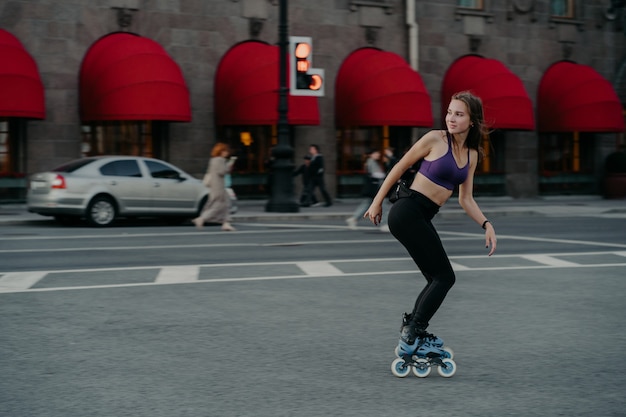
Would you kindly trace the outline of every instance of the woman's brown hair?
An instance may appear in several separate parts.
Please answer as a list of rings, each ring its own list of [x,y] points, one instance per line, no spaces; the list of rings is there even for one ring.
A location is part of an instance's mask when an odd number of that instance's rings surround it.
[[[482,159],[483,154],[483,150],[481,145],[483,137],[489,135],[489,130],[484,118],[484,114],[482,100],[477,96],[468,91],[461,91],[452,96],[451,100],[458,100],[464,102],[468,108],[471,123],[467,140],[466,145],[468,148],[477,150],[479,154],[479,160]]]
[[[214,145],[211,154],[212,157],[216,157],[221,156],[222,152],[227,151],[229,151],[229,146],[225,143],[219,142]]]

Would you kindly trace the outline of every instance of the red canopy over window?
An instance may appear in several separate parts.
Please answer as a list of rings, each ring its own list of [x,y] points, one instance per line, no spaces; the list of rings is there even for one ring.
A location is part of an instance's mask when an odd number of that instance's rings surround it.
[[[83,60],[80,77],[80,93],[81,117],[83,121],[128,120],[148,120],[191,121],[189,93],[180,68],[160,45],[149,39],[128,33],[115,33],[106,36],[94,43]]]
[[[403,58],[396,54],[369,47],[356,50],[345,59],[337,75],[335,86],[335,113],[337,127],[362,126],[418,126],[427,127],[432,126],[433,122],[430,97],[419,74],[410,67]]]
[[[617,94],[610,83],[591,67],[567,61],[561,61],[548,68],[541,80],[538,91],[538,130],[542,132],[624,132],[624,126],[623,109]]]
[[[0,117],[17,117],[41,119],[45,119],[45,109],[44,90],[36,63],[17,38],[6,30],[0,29],[0,66]]]
[[[530,130],[534,129],[533,105],[527,93],[521,80],[499,61],[475,55],[468,55],[458,59],[450,67],[443,78],[441,103],[442,109],[442,118],[446,113],[452,95],[458,92],[468,90],[481,98],[483,105],[485,120],[491,128],[501,129]]]
[[[238,44],[231,48],[222,59],[217,69],[215,81],[215,116],[217,125],[273,125],[278,123],[279,79],[279,47],[256,41],[247,41]],[[292,125],[319,125],[320,121],[317,98],[310,96],[294,96],[288,95],[288,123]]]

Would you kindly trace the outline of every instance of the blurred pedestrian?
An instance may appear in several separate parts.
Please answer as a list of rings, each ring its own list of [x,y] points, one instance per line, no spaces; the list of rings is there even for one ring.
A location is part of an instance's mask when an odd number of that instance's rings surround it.
[[[383,159],[383,163],[385,168],[385,172],[389,172],[397,162],[398,160],[399,159],[395,156],[394,149],[391,147],[386,147],[384,150]]]
[[[193,222],[199,229],[203,227],[205,223],[218,223],[222,225],[222,230],[227,231],[232,231],[236,230],[230,223],[230,197],[225,186],[225,178],[230,172],[236,158],[229,158],[230,154],[230,150],[227,144],[219,142],[213,147],[207,171],[207,180],[205,184],[210,188],[209,198],[199,217],[192,219]]]
[[[371,204],[373,199],[376,195],[386,175],[381,160],[381,152],[378,150],[372,150],[367,153],[368,157],[365,163],[365,173],[363,177],[363,186],[361,194],[363,198],[352,215],[345,221],[350,229],[356,229],[358,220],[361,219]],[[384,210],[380,225],[380,231],[389,231],[387,224],[386,215],[388,210]],[[388,204],[386,201],[382,204]]]
[[[318,202],[314,194],[311,193],[311,172],[310,168],[311,160],[311,156],[307,154],[304,157],[304,162],[293,172],[293,176],[302,175],[302,189],[299,202],[301,207],[308,207]]]
[[[325,187],[324,178],[324,160],[318,145],[312,144],[309,148],[309,152],[311,156],[311,162],[310,166],[311,172],[311,181],[310,194],[314,196],[316,188],[319,188],[321,194],[325,201],[324,207],[328,207],[332,205],[332,202],[330,196]],[[318,205],[321,203],[317,203],[313,205]]]
[[[266,174],[266,190],[268,195],[272,196],[272,189],[274,178],[274,169],[275,157],[273,153],[275,146],[271,146],[268,151],[267,155],[264,161],[264,167]]]

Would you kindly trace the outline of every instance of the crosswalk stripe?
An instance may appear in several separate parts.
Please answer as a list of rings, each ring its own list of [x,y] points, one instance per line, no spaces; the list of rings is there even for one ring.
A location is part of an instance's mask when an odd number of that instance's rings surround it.
[[[343,272],[328,262],[318,261],[312,261],[310,262],[297,262],[296,264],[302,271],[308,275],[321,276],[330,276],[343,275]]]
[[[172,266],[162,267],[155,280],[155,284],[171,284],[178,283],[195,281],[198,279],[199,267],[192,265],[186,265],[184,266]]]
[[[338,259],[320,261],[289,261],[179,265],[157,265],[126,267],[35,271],[7,272],[0,271],[0,294],[87,289],[97,289],[156,285],[231,282],[337,277],[414,274],[418,272],[407,257],[397,258]],[[455,272],[525,270],[563,268],[601,268],[610,267],[617,268],[626,267],[626,261],[608,262],[608,255],[626,257],[626,251],[608,251],[606,252],[572,252],[541,254],[517,254],[495,255],[488,259],[500,261],[492,265],[488,262],[479,266],[466,265],[466,260],[486,259],[485,255],[473,255],[451,256],[451,262]],[[90,282],[90,274],[110,272],[114,275],[122,271],[131,271],[138,273],[146,270],[147,281],[100,285]],[[52,287],[54,281],[46,282],[47,275],[58,275],[63,273],[84,274],[84,280],[77,279],[73,285],[65,287],[58,286]],[[377,268],[369,269],[368,264],[374,265],[381,262],[395,263],[397,268],[383,269]],[[507,265],[506,259],[524,258],[535,264]],[[584,257],[585,262],[581,263],[570,262],[561,257],[573,258],[573,256]],[[211,275],[211,280],[200,279],[201,270]],[[296,266],[301,272],[293,272],[292,268],[283,269],[287,265]],[[230,267],[237,268],[226,274],[222,269],[230,271]],[[591,261],[598,255],[597,264]],[[272,266],[277,266],[276,271],[272,270]],[[159,270],[155,278],[154,271]]]
[[[0,277],[0,292],[13,292],[21,290],[26,290],[30,288],[49,273],[46,271],[30,271],[28,272],[16,272],[6,273]]]
[[[458,271],[462,271],[469,270],[472,269],[464,265],[459,264],[455,262],[450,262],[453,269],[453,270]]]
[[[567,261],[550,256],[546,255],[536,254],[530,255],[524,255],[520,257],[527,259],[531,261],[550,266],[567,267],[580,266],[580,264]]]

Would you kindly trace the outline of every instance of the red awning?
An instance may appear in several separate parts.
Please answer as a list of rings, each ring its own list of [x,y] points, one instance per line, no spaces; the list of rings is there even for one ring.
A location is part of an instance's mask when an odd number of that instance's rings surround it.
[[[278,123],[279,55],[279,47],[256,41],[247,41],[238,44],[231,48],[222,59],[217,69],[215,80],[215,118],[217,125],[273,125]],[[319,125],[320,121],[317,98],[310,96],[294,96],[288,95],[288,123],[292,125]]]
[[[419,74],[411,68],[403,58],[396,54],[369,47],[365,47],[355,51],[346,58],[339,69],[335,85],[335,113],[337,127],[362,126],[412,126],[431,127],[433,122],[430,97]]]
[[[443,78],[441,103],[442,109],[442,118],[446,114],[450,99],[455,93],[468,90],[481,98],[483,105],[485,120],[492,129],[533,130],[535,126],[533,112],[533,104],[528,95],[521,80],[499,61],[475,55],[468,55],[457,59],[450,67]]]
[[[623,132],[625,126],[622,105],[612,85],[591,67],[567,61],[562,61],[552,65],[544,74],[539,85],[537,110],[538,114],[538,131],[543,132]]]
[[[160,45],[150,39],[129,33],[113,33],[102,38],[92,45],[82,63],[80,77],[80,101],[82,121],[131,120],[159,120],[187,122],[191,120],[191,113],[189,93],[180,68]]]
[[[13,117],[45,119],[45,108],[44,89],[36,63],[17,38],[6,30],[0,29],[0,86],[0,117]]]

